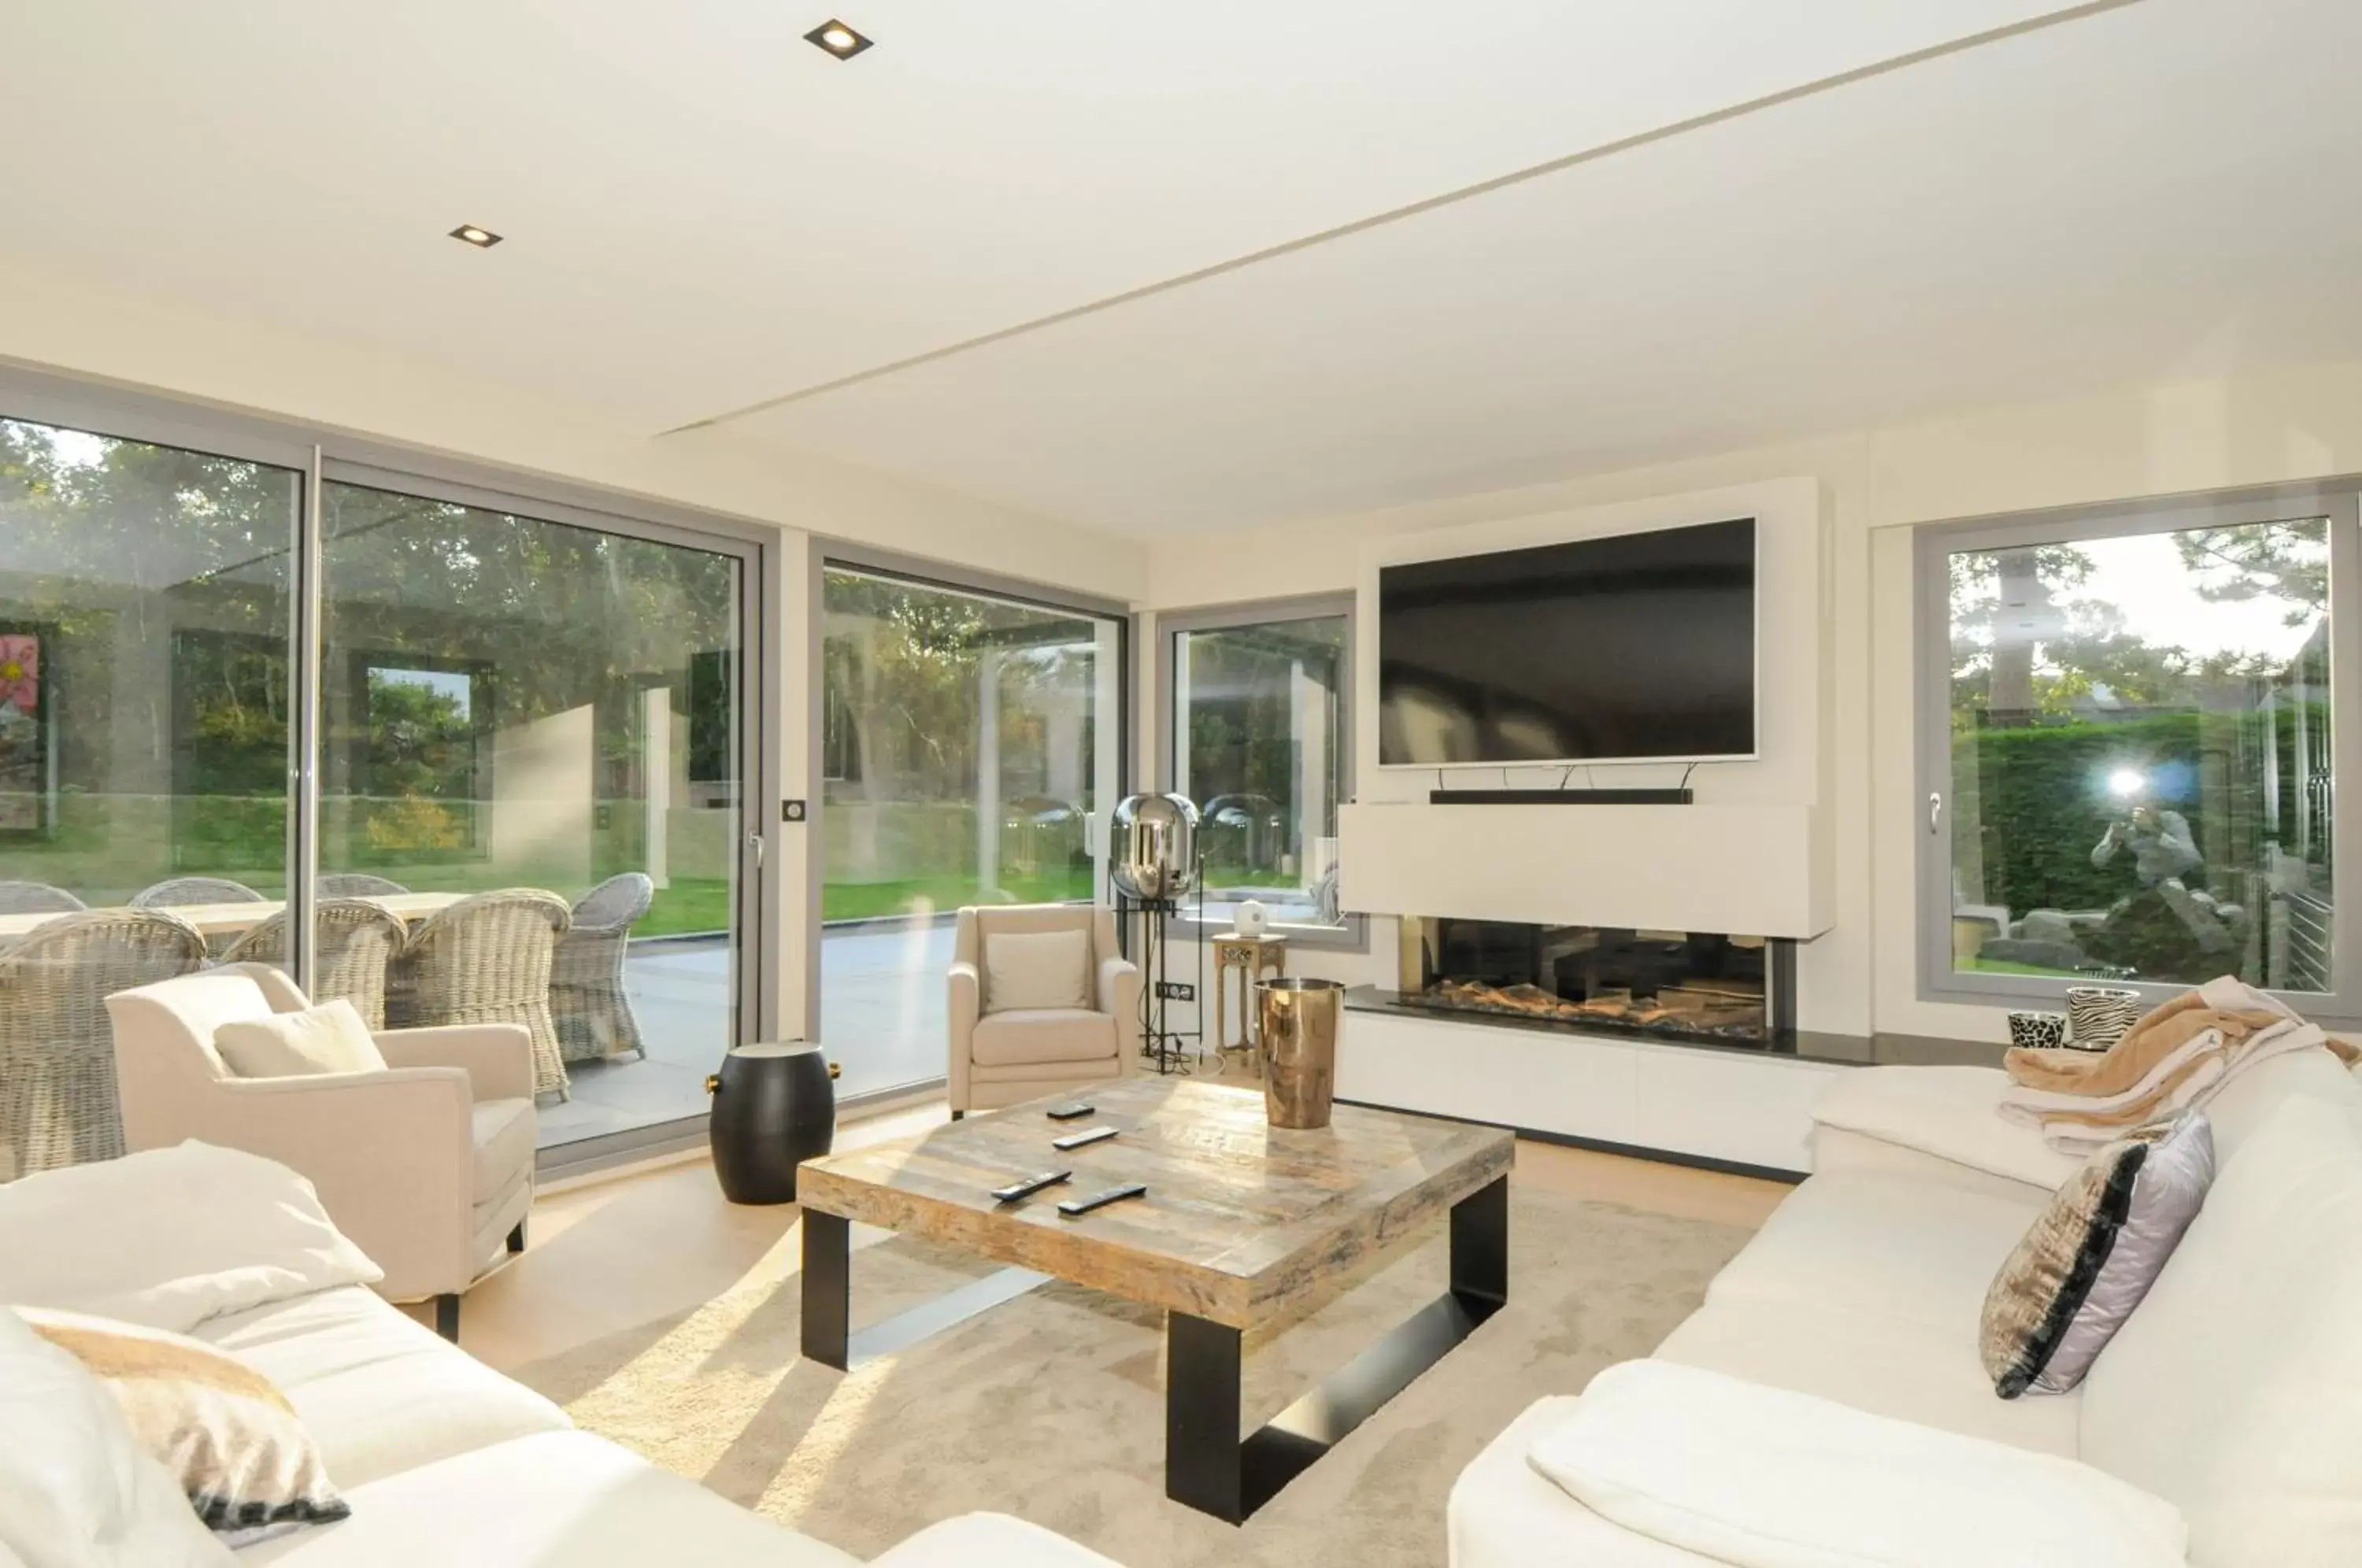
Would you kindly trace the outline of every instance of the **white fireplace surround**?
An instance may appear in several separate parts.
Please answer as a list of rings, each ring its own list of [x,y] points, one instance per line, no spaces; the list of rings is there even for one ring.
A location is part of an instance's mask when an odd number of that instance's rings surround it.
[[[1809,995],[1810,944],[1833,925],[1832,844],[1826,819],[1831,750],[1826,709],[1832,679],[1826,592],[1827,521],[1819,484],[1800,478],[1384,538],[1366,547],[1360,564],[1356,698],[1357,799],[1340,812],[1340,901],[1352,912],[1748,934],[1799,941],[1800,1016]],[[1385,565],[1744,517],[1758,520],[1758,756],[1694,768],[1693,805],[1429,804],[1429,791],[1440,788],[1670,787],[1683,781],[1684,764],[1631,764],[1520,768],[1388,768],[1378,766],[1377,572]],[[1350,1099],[1699,1159],[1801,1173],[1808,1169],[1809,1106],[1838,1067],[1786,1055],[1658,1044],[1605,1033],[1355,1011],[1341,1043],[1338,1092]]]

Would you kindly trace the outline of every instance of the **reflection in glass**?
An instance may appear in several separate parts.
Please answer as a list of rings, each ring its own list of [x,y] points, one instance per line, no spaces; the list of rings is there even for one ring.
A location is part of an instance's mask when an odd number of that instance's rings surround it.
[[[1251,898],[1265,904],[1279,925],[1332,927],[1342,924],[1336,904],[1336,815],[1344,765],[1341,727],[1347,621],[1340,615],[1174,634],[1174,777],[1178,790],[1200,806],[1208,920],[1227,925],[1237,906]]]
[[[1063,612],[833,567],[825,572],[822,705],[823,841],[822,1037],[844,1070],[840,1092],[856,1094],[943,1077],[945,1067],[944,976],[951,961],[951,917],[962,905],[1090,900],[1104,894],[1100,851],[1119,778],[1120,625],[1111,619]]]
[[[392,1021],[429,1024],[494,1008],[535,1033],[544,1096],[538,1126],[544,1146],[704,1113],[702,1081],[734,1037],[739,733],[729,673],[739,664],[739,564],[735,557],[334,481],[326,486],[321,867],[326,886],[380,900],[405,920],[411,944],[388,983]]]
[[[2332,883],[2328,526],[2323,519],[2301,519],[1961,552],[1950,556],[1953,951],[1959,970],[2195,983],[2226,973],[2274,988],[2328,990]]]
[[[0,420],[0,1177],[122,1151],[105,994],[192,968],[235,936],[240,903],[269,911],[284,893],[291,687],[286,629],[300,476],[285,469],[17,421]],[[214,912],[222,899],[233,900],[225,923]]]

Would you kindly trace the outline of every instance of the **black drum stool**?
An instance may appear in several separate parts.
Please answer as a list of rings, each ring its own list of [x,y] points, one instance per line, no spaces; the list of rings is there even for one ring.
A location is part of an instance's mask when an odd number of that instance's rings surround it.
[[[735,1204],[763,1205],[794,1202],[798,1164],[830,1153],[834,1131],[834,1081],[839,1070],[814,1043],[767,1043],[741,1046],[729,1051],[719,1073],[705,1080],[712,1103],[709,1129],[713,1167],[725,1198]]]

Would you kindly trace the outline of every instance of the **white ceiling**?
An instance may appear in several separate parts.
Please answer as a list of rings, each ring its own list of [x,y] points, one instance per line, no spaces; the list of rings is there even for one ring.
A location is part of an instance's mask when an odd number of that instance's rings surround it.
[[[702,421],[1089,524],[1145,535],[1373,505],[2156,372],[2362,352],[2349,79],[2362,14],[2349,0],[2137,0],[1984,39],[2067,10],[2046,0],[1309,0],[983,6],[949,0],[714,0],[679,8],[600,0],[85,0],[16,9],[0,58],[0,130],[14,149],[0,252],[327,338],[367,338],[659,431]],[[846,63],[800,41],[833,6],[879,44]],[[1563,167],[1338,237],[1330,231],[1566,159]],[[481,254],[443,237],[463,219],[510,236]]]

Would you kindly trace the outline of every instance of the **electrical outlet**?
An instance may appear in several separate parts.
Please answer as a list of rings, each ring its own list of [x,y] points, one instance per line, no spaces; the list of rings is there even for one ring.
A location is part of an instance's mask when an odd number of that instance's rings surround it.
[[[1195,988],[1193,984],[1177,982],[1160,982],[1157,988],[1158,996],[1163,999],[1192,1002],[1196,1000]]]

